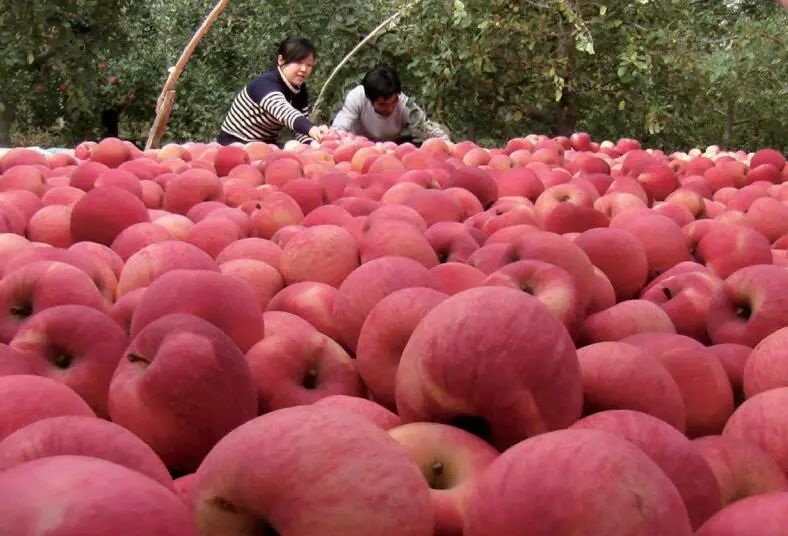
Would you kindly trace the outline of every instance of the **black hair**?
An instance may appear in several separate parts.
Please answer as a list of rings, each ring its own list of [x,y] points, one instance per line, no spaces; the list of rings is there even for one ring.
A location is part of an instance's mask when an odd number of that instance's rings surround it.
[[[401,82],[396,72],[390,68],[381,66],[367,72],[362,81],[366,97],[372,102],[381,97],[387,99],[393,95],[401,92]]]
[[[278,57],[281,55],[285,63],[289,63],[301,61],[309,57],[310,55],[316,58],[317,54],[315,47],[312,42],[305,38],[301,37],[290,36],[280,43],[277,50],[275,58],[275,64],[278,64]]]

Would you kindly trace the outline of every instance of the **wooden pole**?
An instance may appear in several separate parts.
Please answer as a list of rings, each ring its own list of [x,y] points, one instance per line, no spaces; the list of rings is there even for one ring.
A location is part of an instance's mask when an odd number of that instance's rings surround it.
[[[422,0],[411,0],[411,1],[381,23],[375,28],[348,53],[334,69],[322,87],[317,99],[310,117],[313,123],[318,122],[320,111],[319,107],[322,101],[324,93],[327,87],[337,73],[351,57],[371,39],[389,24],[393,22],[405,12],[409,8],[417,4]]]
[[[167,80],[157,101],[156,116],[150,130],[145,149],[157,148],[166,129],[167,123],[174,103],[175,93],[174,89],[177,81],[198,44],[219,16],[230,0],[219,0],[185,48],[175,66],[171,69]]]

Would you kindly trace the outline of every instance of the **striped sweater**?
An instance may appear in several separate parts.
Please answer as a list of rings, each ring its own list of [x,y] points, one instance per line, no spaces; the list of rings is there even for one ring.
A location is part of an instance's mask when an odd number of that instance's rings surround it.
[[[264,73],[250,82],[236,95],[228,112],[221,126],[222,131],[247,142],[258,141],[274,144],[284,126],[293,131],[295,139],[305,144],[313,140],[307,135],[313,125],[308,118],[308,97],[306,83],[299,88],[293,87],[281,74],[279,70],[275,68]]]

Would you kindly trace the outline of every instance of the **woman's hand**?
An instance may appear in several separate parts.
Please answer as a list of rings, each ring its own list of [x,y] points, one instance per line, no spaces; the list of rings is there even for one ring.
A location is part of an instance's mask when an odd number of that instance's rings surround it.
[[[318,141],[321,141],[324,135],[329,132],[329,127],[325,125],[318,125],[314,126],[309,130],[308,135],[312,138]]]

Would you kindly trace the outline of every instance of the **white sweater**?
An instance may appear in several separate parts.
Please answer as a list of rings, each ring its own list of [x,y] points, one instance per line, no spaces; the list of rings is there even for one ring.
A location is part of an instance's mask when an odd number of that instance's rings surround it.
[[[358,85],[347,94],[343,105],[333,121],[332,128],[352,132],[366,137],[373,141],[393,141],[408,134],[407,129],[413,137],[420,141],[432,137],[437,137],[449,140],[449,136],[440,126],[427,120],[424,112],[414,101],[404,94],[400,93],[397,107],[391,115],[384,117],[375,112],[372,104],[366,96],[362,85]]]

